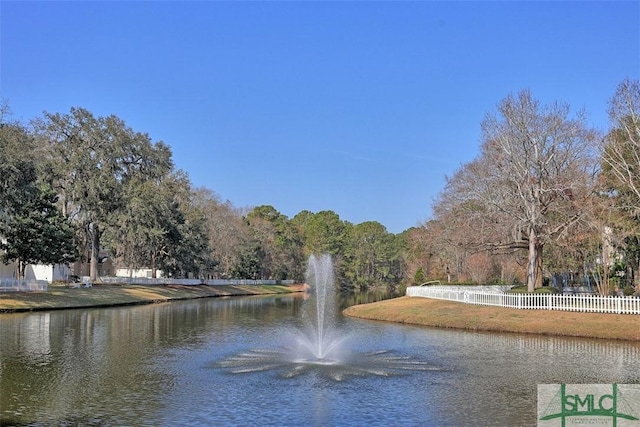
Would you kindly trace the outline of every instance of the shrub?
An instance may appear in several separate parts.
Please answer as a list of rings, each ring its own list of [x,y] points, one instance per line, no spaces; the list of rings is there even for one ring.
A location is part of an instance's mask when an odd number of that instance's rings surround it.
[[[542,287],[534,290],[533,294],[552,294],[557,292],[552,288],[548,287]],[[518,285],[520,286],[515,286],[513,287],[509,290],[506,292],[513,293],[528,293],[527,286],[525,285]]]

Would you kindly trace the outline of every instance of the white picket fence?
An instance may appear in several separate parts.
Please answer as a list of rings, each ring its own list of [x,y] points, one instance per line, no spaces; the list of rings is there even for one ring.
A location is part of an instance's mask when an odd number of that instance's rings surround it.
[[[14,292],[37,291],[46,291],[48,287],[48,282],[44,280],[28,280],[9,278],[0,278],[0,292]]]
[[[622,314],[640,314],[640,297],[627,297],[588,295],[533,294],[515,294],[507,293],[503,290],[471,290],[464,287],[446,286],[407,286],[406,295],[410,296],[449,300],[472,304],[485,305],[522,309],[539,309]]]

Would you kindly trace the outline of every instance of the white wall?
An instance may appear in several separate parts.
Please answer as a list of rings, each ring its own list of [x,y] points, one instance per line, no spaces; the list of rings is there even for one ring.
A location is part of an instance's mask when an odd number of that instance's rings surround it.
[[[140,268],[136,269],[126,268],[116,268],[116,277],[139,278],[152,278],[152,270],[148,268]],[[160,270],[156,270],[156,277],[163,277],[163,272]]]
[[[58,264],[54,265],[28,265],[25,270],[25,279],[38,280],[44,280],[50,283],[57,280],[68,280],[70,273],[70,268],[65,265]]]

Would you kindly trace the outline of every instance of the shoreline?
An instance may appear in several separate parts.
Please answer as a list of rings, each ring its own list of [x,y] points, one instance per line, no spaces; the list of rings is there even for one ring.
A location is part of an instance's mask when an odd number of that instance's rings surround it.
[[[473,331],[522,333],[554,336],[634,341],[640,341],[640,315],[592,313],[546,310],[525,310],[468,304],[457,302],[417,297],[403,297],[366,304],[352,306],[343,310],[343,314],[350,317],[372,320],[383,321],[430,327],[459,329]]]
[[[101,308],[118,306],[150,304],[192,299],[237,296],[252,296],[297,293],[305,291],[306,285],[302,284],[288,285],[142,285],[117,284],[97,284],[88,288],[71,288],[64,286],[50,285],[47,291],[19,292],[6,292],[0,293],[0,314],[11,313],[86,308]]]
[[[508,308],[476,305],[436,299],[403,296],[391,299],[348,307],[342,312],[345,316],[377,321],[384,321],[419,326],[456,329],[472,331],[521,333],[556,336],[632,341],[640,342],[640,316],[617,314],[589,313],[547,310],[523,310]],[[151,304],[193,299],[238,296],[251,296],[302,293],[308,288],[305,284],[285,285],[154,285],[102,284],[87,288],[70,288],[63,286],[50,286],[48,291],[0,293],[0,314],[20,313],[38,311],[90,308],[103,308],[119,306]]]

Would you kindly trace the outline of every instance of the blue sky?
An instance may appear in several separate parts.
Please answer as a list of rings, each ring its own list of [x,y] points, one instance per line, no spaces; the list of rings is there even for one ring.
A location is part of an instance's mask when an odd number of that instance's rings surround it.
[[[42,111],[67,113],[71,107],[85,107],[98,116],[115,114],[133,128],[171,146],[176,166],[188,173],[194,186],[207,187],[240,208],[269,204],[290,218],[302,210],[332,210],[349,222],[379,221],[395,234],[429,219],[433,201],[450,175],[478,154],[481,121],[505,97],[527,88],[541,102],[567,101],[574,111],[585,108],[592,126],[605,130],[608,126],[607,103],[622,79],[640,77],[640,1],[505,2],[501,1],[389,1],[123,2],[0,1],[0,96],[8,101],[16,119],[25,121],[42,115]]]

